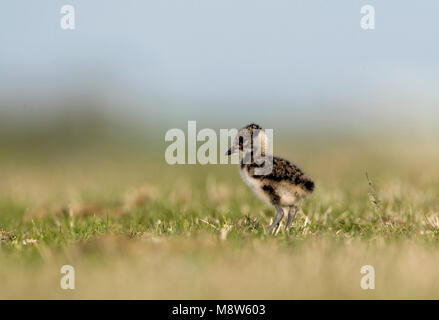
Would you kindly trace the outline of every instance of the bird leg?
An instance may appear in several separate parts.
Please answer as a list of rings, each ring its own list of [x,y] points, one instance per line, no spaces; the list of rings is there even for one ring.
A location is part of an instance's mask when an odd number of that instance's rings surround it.
[[[283,217],[284,213],[282,207],[281,207],[278,205],[275,206],[277,212],[276,216],[274,218],[273,223],[269,226],[268,230],[270,234],[275,226],[276,227],[279,224]]]
[[[289,212],[288,211],[288,216],[287,223],[285,228],[287,231],[290,227],[293,221],[296,214],[296,207],[294,204],[292,207],[291,205]]]

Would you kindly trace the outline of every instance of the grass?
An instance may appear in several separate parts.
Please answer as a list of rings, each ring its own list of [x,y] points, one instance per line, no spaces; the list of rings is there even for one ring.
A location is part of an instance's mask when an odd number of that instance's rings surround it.
[[[138,145],[136,150],[109,147],[66,150],[49,149],[42,152],[32,149],[15,149],[4,155],[0,164],[0,298],[159,298],[259,298],[263,299],[320,298],[431,298],[438,299],[439,227],[439,152],[433,141],[368,140],[349,142],[337,137],[326,137],[326,141],[311,140],[306,144],[282,144],[276,153],[294,161],[315,179],[317,187],[314,195],[301,205],[291,231],[287,232],[281,227],[273,237],[265,232],[275,212],[257,200],[241,181],[234,166],[168,166],[163,159],[164,150],[154,148],[144,151]],[[76,273],[76,290],[61,290],[59,284],[61,278],[60,267],[66,264],[74,265]],[[360,268],[367,264],[375,267],[375,290],[362,290]]]

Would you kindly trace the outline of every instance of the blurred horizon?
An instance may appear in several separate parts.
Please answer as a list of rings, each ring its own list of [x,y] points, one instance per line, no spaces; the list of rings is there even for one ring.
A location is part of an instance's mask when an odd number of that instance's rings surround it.
[[[438,134],[435,118],[439,115],[439,60],[439,44],[433,40],[437,32],[435,14],[439,5],[431,1],[420,2],[415,6],[399,1],[340,1],[336,3],[319,0],[309,2],[280,0],[272,1],[160,1],[93,1],[76,0],[68,3],[75,7],[76,29],[67,31],[60,28],[60,8],[67,3],[63,1],[40,3],[19,1],[5,3],[0,14],[0,38],[2,45],[0,52],[0,123],[4,128],[31,129],[35,126],[55,126],[59,119],[98,117],[124,121],[126,125],[162,131],[174,127],[185,128],[188,120],[198,120],[200,127],[241,127],[250,122],[257,122],[268,128],[281,128],[306,135],[325,132],[356,132],[371,133],[375,131],[413,135]],[[374,5],[376,12],[376,30],[366,32],[360,28],[360,8],[366,4]]]

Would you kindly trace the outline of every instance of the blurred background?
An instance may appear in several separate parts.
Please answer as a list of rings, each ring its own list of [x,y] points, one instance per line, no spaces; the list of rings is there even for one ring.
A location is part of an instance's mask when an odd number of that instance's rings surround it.
[[[84,130],[75,122],[83,118],[85,127],[90,127],[92,122],[105,119],[141,128],[160,137],[169,127],[186,127],[187,120],[197,120],[201,127],[240,127],[250,122],[260,122],[264,127],[294,129],[300,134],[309,135],[321,130],[370,133],[381,128],[396,135],[429,134],[436,129],[439,76],[439,45],[435,40],[439,26],[435,17],[439,4],[434,1],[422,1],[415,4],[411,1],[300,1],[278,0],[272,1],[248,0],[202,1],[198,0],[172,1],[68,1],[32,2],[20,0],[4,2],[0,14],[0,106],[2,131],[26,131],[52,127],[57,130],[68,127]],[[366,4],[374,5],[376,12],[376,29],[367,31],[360,28],[360,8]],[[75,7],[76,30],[64,30],[60,28],[61,8],[65,3]],[[114,129],[116,135],[124,135],[124,129]]]
[[[1,297],[125,297],[244,298],[339,297],[350,298],[437,297],[438,251],[423,248],[428,243],[436,250],[439,233],[439,150],[438,146],[439,84],[438,1],[372,0],[304,1],[282,0],[94,0],[8,1],[0,5],[0,281]],[[263,226],[268,225],[274,211],[260,203],[240,179],[236,169],[226,165],[169,166],[165,161],[165,132],[173,127],[187,131],[187,120],[197,120],[197,128],[239,128],[253,122],[274,130],[274,154],[291,159],[316,181],[316,193],[301,206],[292,235],[281,231],[277,237],[265,237]],[[71,262],[78,267],[78,289],[71,296],[59,289],[59,266]],[[371,295],[359,289],[359,267],[370,263],[377,267],[377,294]],[[71,4],[75,10],[76,30],[62,30],[60,7]],[[360,28],[361,6],[375,6],[375,31]],[[343,243],[342,250],[332,254],[325,236]],[[47,263],[39,269],[21,259],[28,256]],[[382,246],[396,241],[417,241],[415,246]],[[105,274],[100,265],[89,267],[100,258],[112,269]],[[366,170],[374,184],[371,188],[365,176]],[[304,250],[295,245],[303,242]]]
[[[0,140],[3,181],[11,181],[7,188],[17,184],[25,166],[40,169],[43,164],[55,175],[54,167],[70,165],[85,176],[91,176],[84,167],[92,162],[90,169],[95,175],[106,163],[122,163],[121,157],[133,156],[125,163],[131,165],[134,158],[143,163],[157,163],[164,167],[165,131],[175,127],[186,130],[188,120],[196,120],[198,128],[239,128],[253,121],[275,131],[275,153],[293,158],[306,165],[315,158],[329,157],[329,152],[345,155],[348,162],[365,161],[392,146],[398,146],[387,160],[391,163],[407,154],[415,155],[418,148],[432,152],[438,137],[439,70],[436,14],[439,4],[433,1],[424,1],[414,4],[410,1],[292,1],[286,0],[264,1],[194,1],[69,1],[75,9],[76,30],[64,30],[60,27],[61,9],[66,1],[32,2],[18,0],[5,2],[0,13]],[[361,7],[366,4],[376,7],[375,30],[364,31],[360,26]],[[321,171],[328,172],[327,161]]]

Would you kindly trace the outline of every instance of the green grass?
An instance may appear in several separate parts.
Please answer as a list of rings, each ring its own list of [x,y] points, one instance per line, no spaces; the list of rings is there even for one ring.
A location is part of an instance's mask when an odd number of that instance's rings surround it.
[[[316,192],[301,205],[292,229],[287,233],[281,226],[275,235],[267,234],[266,229],[275,212],[261,203],[240,180],[236,166],[168,166],[161,157],[162,150],[135,153],[115,148],[76,150],[60,154],[54,151],[29,157],[11,152],[0,162],[0,298],[281,298],[438,298],[439,280],[437,276],[439,233],[439,153],[433,144],[418,141],[408,146],[407,141],[342,143],[336,140],[324,145],[311,141],[305,145],[285,144],[276,152],[296,162],[316,180]],[[60,269],[63,264],[72,264],[76,271],[76,289],[69,291],[59,289]],[[376,272],[376,289],[365,291],[360,288],[360,267],[366,264],[374,265]]]

